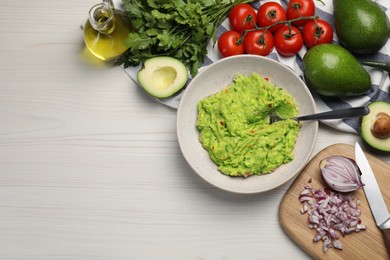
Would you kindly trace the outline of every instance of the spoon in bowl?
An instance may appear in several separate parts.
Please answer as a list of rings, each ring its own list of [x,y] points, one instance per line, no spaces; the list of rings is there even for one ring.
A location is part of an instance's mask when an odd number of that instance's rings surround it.
[[[355,108],[351,108],[341,109],[325,112],[308,115],[290,118],[291,119],[298,121],[315,120],[319,120],[340,119],[358,117],[366,115],[370,112],[369,108],[365,107],[353,107]],[[270,122],[271,124],[278,121],[285,120],[288,118],[282,118],[277,115],[270,115]]]

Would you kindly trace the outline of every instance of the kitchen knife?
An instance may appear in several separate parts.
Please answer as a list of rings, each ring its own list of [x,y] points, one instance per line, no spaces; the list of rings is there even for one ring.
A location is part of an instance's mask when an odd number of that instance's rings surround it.
[[[373,216],[377,225],[381,231],[384,238],[386,248],[389,255],[390,255],[390,215],[378,185],[371,167],[363,151],[358,143],[356,143],[355,148],[355,152],[356,162],[361,172],[361,180],[363,184],[363,188],[371,210]]]

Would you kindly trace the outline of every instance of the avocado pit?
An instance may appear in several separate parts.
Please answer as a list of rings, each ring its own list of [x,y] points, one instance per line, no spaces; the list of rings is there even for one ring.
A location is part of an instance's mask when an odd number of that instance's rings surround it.
[[[382,139],[386,139],[390,137],[390,115],[384,112],[380,112],[375,116],[375,120],[371,127],[371,133],[377,138]]]

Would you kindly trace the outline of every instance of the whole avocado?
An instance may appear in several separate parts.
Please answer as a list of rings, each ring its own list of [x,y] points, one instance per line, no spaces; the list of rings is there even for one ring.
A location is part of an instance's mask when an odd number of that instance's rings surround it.
[[[368,91],[371,87],[371,78],[369,74],[351,53],[339,45],[333,44],[320,44],[308,50],[303,58],[303,69],[305,81],[309,88],[324,96],[354,96],[362,94]]]
[[[384,11],[378,4],[371,0],[333,0],[335,27],[336,33],[343,46],[350,51],[357,54],[374,54],[380,50],[386,43],[390,34],[390,24],[389,19]]]

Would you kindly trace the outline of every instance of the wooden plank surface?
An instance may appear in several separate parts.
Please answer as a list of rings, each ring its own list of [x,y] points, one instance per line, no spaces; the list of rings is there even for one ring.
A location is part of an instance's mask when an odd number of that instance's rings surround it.
[[[345,144],[334,144],[320,151],[307,165],[291,186],[282,200],[279,210],[279,219],[282,226],[286,233],[303,249],[314,258],[321,259],[388,259],[388,257],[382,236],[380,231],[376,226],[363,190],[361,189],[352,193],[361,201],[360,208],[362,212],[361,219],[363,224],[367,225],[367,230],[339,238],[343,245],[343,251],[331,247],[325,254],[322,249],[322,241],[318,242],[313,242],[313,238],[316,231],[308,227],[308,215],[299,213],[302,206],[298,199],[299,194],[308,183],[308,179],[312,179],[312,184],[313,188],[322,188],[326,186],[321,176],[319,166],[319,162],[326,157],[334,155],[342,155],[354,159],[354,146]],[[379,185],[387,205],[390,205],[390,190],[387,188],[390,183],[390,165],[384,162],[372,155],[366,153]]]
[[[3,0],[0,4],[1,35],[0,48],[0,225],[0,260],[51,260],[196,259],[261,260],[310,259],[309,255],[284,233],[278,218],[278,207],[292,181],[269,192],[246,196],[234,194],[214,188],[196,175],[181,154],[176,135],[176,110],[165,107],[157,102],[138,86],[119,68],[99,63],[93,65],[86,57],[80,26],[87,18],[88,10],[100,1],[93,0],[45,1],[34,2]],[[361,139],[358,135],[336,130],[321,123],[313,155],[332,144],[341,142],[351,144]],[[317,4],[318,8],[331,6],[331,0],[324,0],[325,5]],[[390,155],[381,157],[390,164]],[[389,0],[377,0],[382,3]]]

